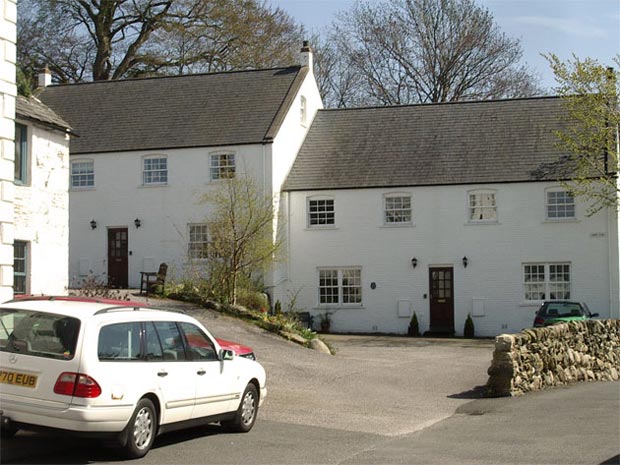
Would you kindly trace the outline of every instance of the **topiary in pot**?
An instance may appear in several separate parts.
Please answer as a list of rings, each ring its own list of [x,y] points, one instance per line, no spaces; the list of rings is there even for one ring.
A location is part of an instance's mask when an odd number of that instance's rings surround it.
[[[409,325],[408,330],[408,335],[414,337],[419,337],[420,335],[419,329],[419,325],[416,313],[414,312]]]
[[[474,324],[470,314],[468,314],[464,327],[464,337],[469,338],[474,338],[475,332]]]

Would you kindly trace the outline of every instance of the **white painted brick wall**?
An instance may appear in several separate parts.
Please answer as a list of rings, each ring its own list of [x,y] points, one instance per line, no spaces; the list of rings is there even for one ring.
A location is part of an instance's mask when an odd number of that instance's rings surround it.
[[[532,324],[537,304],[524,302],[522,264],[528,262],[571,262],[572,298],[584,301],[603,317],[617,316],[617,293],[612,286],[618,279],[618,255],[613,243],[617,241],[617,224],[609,224],[606,211],[587,218],[584,205],[577,204],[577,221],[556,223],[545,221],[545,188],[552,185],[545,183],[523,183],[519,184],[323,191],[290,193],[289,220],[289,257],[290,281],[278,288],[275,297],[285,303],[288,293],[299,290],[297,306],[317,315],[325,310],[318,305],[318,267],[362,267],[362,308],[333,308],[332,327],[335,331],[405,333],[410,319],[397,317],[398,300],[410,300],[423,332],[429,328],[429,309],[429,266],[445,265],[454,266],[455,306],[455,330],[461,335],[467,314],[474,311],[474,299],[484,301],[484,316],[473,317],[477,335],[494,336],[500,333],[518,331]],[[499,221],[495,224],[469,224],[467,220],[467,191],[476,187],[496,190]],[[406,191],[412,194],[413,227],[387,227],[383,225],[383,194]],[[336,224],[335,229],[313,230],[306,227],[306,198],[312,195],[327,195],[335,198]],[[463,255],[470,259],[467,269],[462,264]],[[417,257],[418,265],[414,270],[410,261]],[[370,282],[376,283],[376,289],[371,289]]]

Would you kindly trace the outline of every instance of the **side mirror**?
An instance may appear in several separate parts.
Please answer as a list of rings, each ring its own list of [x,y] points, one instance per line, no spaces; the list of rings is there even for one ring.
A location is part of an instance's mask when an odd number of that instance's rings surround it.
[[[598,317],[599,315],[599,313],[592,313],[591,312],[590,317],[595,318],[593,317]]]
[[[222,349],[220,352],[220,360],[223,361],[233,360],[234,356],[234,352],[231,350]]]

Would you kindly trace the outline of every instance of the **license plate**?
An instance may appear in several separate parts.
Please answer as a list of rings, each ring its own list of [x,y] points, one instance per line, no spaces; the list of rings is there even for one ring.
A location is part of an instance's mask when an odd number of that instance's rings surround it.
[[[34,388],[36,387],[37,380],[37,376],[29,374],[9,371],[0,370],[0,383],[23,386],[25,387]]]

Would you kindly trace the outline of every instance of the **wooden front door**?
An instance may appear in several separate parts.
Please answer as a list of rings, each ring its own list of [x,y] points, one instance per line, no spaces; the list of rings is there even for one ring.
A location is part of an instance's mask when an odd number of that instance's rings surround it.
[[[114,228],[108,230],[108,286],[118,288],[128,288],[128,228]]]
[[[454,284],[452,267],[438,267],[429,269],[430,307],[430,332],[436,332],[454,334],[454,296],[453,292]]]

